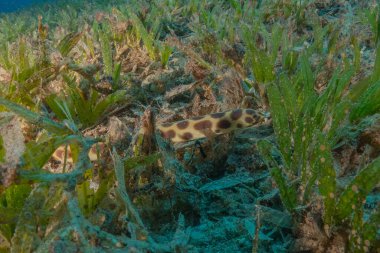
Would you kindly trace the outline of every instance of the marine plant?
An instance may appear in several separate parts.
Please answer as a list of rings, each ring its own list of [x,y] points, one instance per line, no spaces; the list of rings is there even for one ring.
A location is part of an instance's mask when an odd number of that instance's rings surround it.
[[[315,91],[315,75],[308,60],[311,50],[306,50],[299,58],[299,66],[295,71],[294,75],[280,74],[276,80],[267,84],[267,91],[273,124],[276,135],[276,145],[265,140],[259,143],[260,149],[264,156],[272,176],[278,187],[282,202],[288,211],[293,214],[295,221],[306,214],[320,197],[324,207],[320,211],[323,218],[324,231],[326,239],[321,239],[320,243],[329,245],[325,240],[336,240],[336,237],[342,237],[344,241],[348,242],[348,251],[353,252],[367,252],[376,242],[376,231],[378,224],[378,211],[374,211],[369,217],[364,216],[364,204],[367,197],[379,182],[380,172],[380,158],[375,159],[361,168],[359,173],[344,187],[340,186],[339,168],[334,161],[333,152],[343,137],[342,128],[352,121],[359,121],[373,115],[379,112],[377,95],[379,66],[377,60],[373,72],[366,80],[367,89],[357,89],[347,92],[347,88],[355,72],[355,65],[345,64],[343,68],[335,70],[323,91],[319,93]],[[378,48],[376,60],[380,54]]]
[[[30,136],[17,171],[0,190],[0,251],[22,252],[27,251],[44,252],[71,249],[87,252],[106,250],[157,252],[224,249],[285,252],[290,248],[316,250],[309,242],[319,242],[324,251],[338,245],[351,252],[365,252],[378,247],[378,225],[380,221],[378,202],[368,203],[380,178],[380,158],[376,155],[364,160],[355,170],[346,172],[342,169],[336,156],[345,145],[356,145],[364,129],[374,127],[379,121],[380,72],[379,5],[362,11],[353,3],[342,4],[325,1],[220,1],[212,0],[170,1],[92,1],[61,1],[55,5],[46,5],[21,15],[0,16],[0,65],[12,78],[1,88],[0,109],[12,111],[34,126],[39,135]],[[137,152],[140,132],[132,133],[136,143],[117,151],[116,145],[107,143],[107,152],[113,160],[90,162],[87,154],[91,146],[105,138],[91,138],[83,133],[102,124],[113,114],[127,111],[135,116],[140,114],[141,104],[149,102],[158,108],[190,108],[192,103],[181,103],[195,94],[195,105],[221,87],[218,80],[226,70],[236,71],[238,77],[231,91],[242,84],[246,95],[257,104],[262,105],[271,111],[274,133],[257,143],[260,155],[256,151],[257,136],[253,134],[234,149],[232,142],[212,140],[215,145],[223,146],[229,156],[225,164],[206,153],[196,144],[191,153],[184,151],[174,152],[171,147],[158,138],[158,152],[148,155]],[[73,169],[64,161],[62,170],[46,169],[52,153],[62,145],[70,148],[74,158]],[[167,98],[169,83],[187,91],[177,98]],[[183,71],[184,62],[195,63],[196,68],[204,70],[199,76]],[[223,167],[228,164],[229,169],[213,178],[209,176],[210,167]],[[143,82],[164,92],[165,96],[155,94],[143,86]],[[242,159],[262,164],[257,171],[255,166],[244,168]],[[4,159],[6,152],[0,137],[0,161]],[[367,58],[375,60],[368,73],[362,65],[369,62]],[[243,155],[237,164],[233,150]],[[202,160],[197,164],[196,152],[202,153]],[[173,73],[168,79],[161,78],[166,72]],[[216,102],[221,103],[218,96],[209,96]],[[311,234],[309,238],[302,235],[305,230]],[[244,178],[235,176],[243,171]],[[241,201],[245,196],[250,202]]]

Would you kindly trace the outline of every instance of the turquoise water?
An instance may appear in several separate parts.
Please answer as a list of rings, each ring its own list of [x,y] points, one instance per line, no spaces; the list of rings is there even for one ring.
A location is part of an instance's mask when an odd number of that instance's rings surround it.
[[[37,3],[48,2],[45,0],[0,0],[0,13],[3,12],[12,12],[17,11],[22,9],[27,8]]]

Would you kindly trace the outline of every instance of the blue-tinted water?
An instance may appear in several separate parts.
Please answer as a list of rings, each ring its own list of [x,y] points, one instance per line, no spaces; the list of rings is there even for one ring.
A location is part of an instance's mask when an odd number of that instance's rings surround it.
[[[23,9],[24,8],[30,7],[32,5],[37,3],[46,2],[46,0],[0,0],[0,13],[5,12],[11,12]]]

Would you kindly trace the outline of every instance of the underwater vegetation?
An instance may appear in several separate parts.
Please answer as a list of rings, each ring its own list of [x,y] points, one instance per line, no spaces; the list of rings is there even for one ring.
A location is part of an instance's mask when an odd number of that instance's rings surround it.
[[[44,3],[14,13],[0,14],[0,252],[380,252],[380,7],[378,1],[280,0],[267,1],[235,0],[203,0],[83,1],[76,0]]]

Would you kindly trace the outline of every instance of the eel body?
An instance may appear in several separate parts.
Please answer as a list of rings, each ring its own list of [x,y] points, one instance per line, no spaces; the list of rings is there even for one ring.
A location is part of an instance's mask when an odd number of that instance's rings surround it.
[[[156,128],[161,134],[163,138],[167,139],[174,143],[178,143],[207,137],[211,135],[216,135],[228,133],[237,129],[246,128],[252,126],[258,126],[264,123],[269,118],[264,114],[251,109],[237,109],[205,115],[175,122],[157,125]],[[67,163],[73,163],[73,159],[71,155],[70,147],[60,146],[55,151],[52,156],[54,160],[64,163],[65,159]],[[98,155],[104,146],[104,143],[98,143],[91,147],[88,155],[91,161],[98,160]]]
[[[175,143],[188,141],[207,137],[207,133],[220,134],[224,134],[240,128],[244,128],[263,123],[266,119],[265,115],[257,112],[251,109],[237,109],[228,111],[210,114],[180,121],[172,123],[167,123],[159,125],[157,127],[163,137],[170,140]]]

